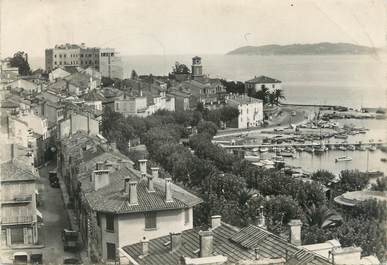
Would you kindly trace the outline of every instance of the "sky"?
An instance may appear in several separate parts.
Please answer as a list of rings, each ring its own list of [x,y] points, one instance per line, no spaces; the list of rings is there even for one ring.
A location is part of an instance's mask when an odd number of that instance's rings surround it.
[[[44,57],[44,49],[63,43],[83,43],[92,47],[113,47],[123,55],[150,54],[222,54],[239,47],[249,45],[256,46],[270,44],[312,43],[323,42],[346,42],[375,47],[384,47],[386,40],[386,12],[387,1],[383,0],[193,0],[189,1],[183,0],[0,0],[1,8],[0,24],[1,28],[1,57],[7,57],[20,50],[27,52],[30,56]]]

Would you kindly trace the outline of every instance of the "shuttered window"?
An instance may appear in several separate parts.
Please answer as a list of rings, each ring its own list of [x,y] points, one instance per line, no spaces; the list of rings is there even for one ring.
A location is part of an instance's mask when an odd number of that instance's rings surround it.
[[[23,244],[24,242],[24,233],[23,228],[12,228],[11,231],[11,244]]]
[[[155,229],[157,228],[156,219],[156,212],[148,212],[150,213],[145,213],[145,229]]]
[[[185,224],[191,223],[190,222],[190,213],[189,209],[185,209],[184,211],[185,219]]]
[[[106,243],[107,253],[107,260],[111,261],[115,261],[116,259],[116,247],[114,243]]]

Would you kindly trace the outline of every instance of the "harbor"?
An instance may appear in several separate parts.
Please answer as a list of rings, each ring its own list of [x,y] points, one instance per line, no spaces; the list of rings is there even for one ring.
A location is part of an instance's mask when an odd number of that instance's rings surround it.
[[[309,106],[309,114],[305,120],[296,124],[291,124],[291,116],[287,126],[280,126],[252,131],[246,131],[227,135],[223,131],[217,138],[213,139],[213,143],[217,144],[230,152],[243,156],[257,166],[267,168],[282,167],[289,168],[298,173],[309,175],[317,170],[324,169],[328,170],[335,174],[339,174],[342,170],[353,169],[369,173],[370,177],[379,177],[387,174],[387,144],[386,133],[387,123],[385,119],[378,119],[376,113],[350,111],[334,112],[328,110],[317,113],[312,111],[320,108],[313,106]]]

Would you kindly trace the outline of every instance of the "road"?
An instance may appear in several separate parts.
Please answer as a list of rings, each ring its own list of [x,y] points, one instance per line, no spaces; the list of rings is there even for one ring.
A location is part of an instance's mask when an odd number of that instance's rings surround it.
[[[61,234],[64,228],[68,228],[69,224],[67,215],[60,188],[53,188],[49,185],[48,172],[56,167],[55,163],[53,163],[47,167],[40,168],[40,174],[41,190],[39,191],[42,196],[42,206],[38,208],[42,212],[44,225],[42,226],[43,242],[45,246],[43,249],[43,258],[44,264],[59,264],[63,262],[63,257],[71,255],[71,253],[64,252],[61,238]]]

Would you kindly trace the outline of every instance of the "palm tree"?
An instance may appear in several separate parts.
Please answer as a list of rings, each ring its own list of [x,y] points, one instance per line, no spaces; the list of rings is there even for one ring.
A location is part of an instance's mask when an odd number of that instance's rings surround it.
[[[283,99],[283,100],[287,98],[283,95],[283,90],[281,89],[277,89],[275,90],[274,90],[273,94],[274,94],[276,105],[278,105],[280,100]]]
[[[263,102],[263,104],[265,104],[269,102],[269,96],[270,94],[269,89],[264,86],[260,90],[256,92],[256,96],[257,98],[262,100]]]
[[[269,93],[268,97],[269,99],[269,103],[273,106],[275,104],[277,104],[276,97],[276,96],[274,92],[270,93]]]
[[[311,206],[306,209],[306,221],[309,226],[313,226],[316,225],[322,229],[337,226],[343,223],[343,219],[340,214],[333,210],[331,210],[324,205],[322,206],[317,207],[315,206],[317,205],[313,204]]]

